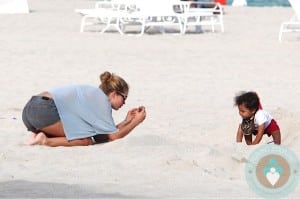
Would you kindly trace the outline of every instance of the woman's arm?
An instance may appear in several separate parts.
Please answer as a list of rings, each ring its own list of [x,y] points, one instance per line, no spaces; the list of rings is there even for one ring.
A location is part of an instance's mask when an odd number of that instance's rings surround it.
[[[116,126],[118,127],[116,128],[120,129],[125,126],[129,123],[131,122],[131,120],[135,117],[136,111],[137,113],[139,109],[138,108],[134,108],[129,111],[128,112],[126,117],[125,120],[124,120]]]
[[[92,140],[90,138],[86,138],[74,140],[69,141],[65,138],[67,137],[57,137],[55,138],[47,138],[47,140],[45,144],[43,145],[52,146],[50,147],[63,146],[87,146],[92,144]]]
[[[118,132],[112,134],[108,134],[108,138],[110,142],[111,141],[122,138],[129,134],[132,130],[144,120],[146,116],[146,112],[144,107],[142,107],[138,110],[139,109],[133,109],[130,111],[129,111],[125,120],[127,122],[122,122],[119,124],[117,126],[119,130]]]

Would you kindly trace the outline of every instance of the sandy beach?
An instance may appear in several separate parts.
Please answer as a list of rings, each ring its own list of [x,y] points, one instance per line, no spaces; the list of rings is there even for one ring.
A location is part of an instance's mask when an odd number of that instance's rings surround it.
[[[240,117],[233,101],[234,96],[241,90],[254,90],[259,94],[263,108],[270,112],[280,125],[282,133],[282,145],[288,147],[300,158],[299,132],[300,126],[300,90],[297,88],[300,84],[300,34],[285,34],[282,43],[278,42],[279,25],[293,15],[292,9],[288,7],[234,7],[226,6],[224,18],[225,32],[177,35],[167,34],[146,34],[142,36],[122,36],[116,32],[100,34],[96,32],[79,33],[81,16],[73,10],[83,8],[92,8],[96,1],[88,0],[28,0],[31,14],[0,15],[0,57],[1,61],[0,84],[1,95],[0,100],[0,198],[146,198],[250,198],[257,197],[247,184],[244,178],[245,162],[232,158],[236,151],[235,136]],[[82,147],[64,147],[26,146],[21,143],[29,137],[21,117],[22,109],[31,96],[57,86],[80,83],[98,86],[100,74],[107,70],[113,72],[125,78],[130,85],[130,92],[125,106],[117,112],[113,112],[116,123],[122,120],[130,108],[144,105],[147,110],[147,119],[124,139],[105,144]],[[241,153],[246,157],[255,147],[247,147],[244,142]],[[300,194],[299,186],[288,197],[297,199]],[[265,137],[261,144],[267,143],[271,138]]]

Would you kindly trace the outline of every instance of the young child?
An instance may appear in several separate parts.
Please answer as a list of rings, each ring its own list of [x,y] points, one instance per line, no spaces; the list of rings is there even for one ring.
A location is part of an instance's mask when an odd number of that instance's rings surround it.
[[[276,144],[281,144],[281,136],[279,127],[276,122],[273,118],[269,113],[262,109],[259,99],[258,95],[254,92],[243,92],[235,97],[235,105],[238,107],[239,113],[242,118],[242,122],[239,126],[237,133],[236,140],[238,142],[242,142],[243,137],[244,137],[247,145],[253,145],[258,144],[261,140],[264,134],[266,134],[273,137],[273,142]],[[252,135],[254,135],[256,139],[252,140]]]

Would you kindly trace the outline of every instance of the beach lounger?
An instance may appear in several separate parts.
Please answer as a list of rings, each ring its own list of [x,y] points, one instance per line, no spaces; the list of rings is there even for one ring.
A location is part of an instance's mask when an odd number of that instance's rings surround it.
[[[279,42],[283,41],[282,40],[282,37],[283,33],[292,32],[300,32],[300,0],[289,0],[291,6],[294,11],[294,15],[289,21],[285,22],[282,23],[280,28],[279,35]]]
[[[183,32],[182,21],[181,19],[183,14],[179,12],[175,9],[181,6],[182,2],[176,0],[174,1],[168,0],[170,1],[164,1],[155,0],[151,1],[136,1],[136,9],[129,13],[123,18],[127,18],[121,20],[124,24],[124,26],[129,26],[133,24],[137,24],[137,23],[141,25],[141,30],[139,35],[143,35],[145,31],[152,27],[159,27],[160,32],[164,33],[167,27],[174,27],[178,29],[180,34],[184,33]]]
[[[26,0],[0,0],[0,14],[10,14],[23,13],[27,13],[31,12],[29,10],[28,1]]]
[[[110,1],[101,1],[96,3],[96,7],[93,9],[77,9],[75,11],[83,15],[80,31],[84,32],[86,26],[95,25],[104,25],[100,32],[103,33],[107,30],[112,27],[117,30],[120,34],[124,34],[126,27],[134,25],[139,25],[140,27],[138,35],[143,35],[145,31],[152,27],[159,27],[160,32],[165,33],[165,29],[168,27],[172,27],[177,29],[171,31],[181,34],[184,34],[188,26],[210,26],[212,31],[215,32],[215,26],[220,25],[222,33],[224,32],[223,17],[223,13],[221,5],[218,3],[208,3],[204,4],[200,2],[183,2],[176,0],[161,1],[159,0],[146,1],[136,0],[112,0]]]
[[[183,26],[183,32],[185,33],[187,30],[189,26],[193,26],[197,27],[208,26],[211,28],[212,32],[215,32],[215,27],[216,25],[220,26],[221,33],[222,32],[224,32],[223,15],[223,9],[220,3],[210,2],[200,2],[196,1],[194,2],[190,2],[189,6],[185,9],[184,13]]]
[[[100,26],[98,27],[104,26],[101,30],[100,28],[100,33],[103,33],[110,28],[113,28],[117,30],[120,34],[124,34],[123,33],[120,26],[120,17],[125,14],[125,4],[123,3],[111,1],[101,1],[96,3],[95,8],[91,9],[76,9],[75,12],[79,13],[84,16],[83,17],[81,21],[81,23],[80,32],[84,32],[86,26]]]

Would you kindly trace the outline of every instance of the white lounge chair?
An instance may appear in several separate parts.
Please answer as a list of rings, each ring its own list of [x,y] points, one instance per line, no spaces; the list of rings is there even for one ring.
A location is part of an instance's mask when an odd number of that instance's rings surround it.
[[[181,5],[181,2],[177,0],[171,1],[173,0],[166,0],[162,1],[158,0],[154,0],[150,1],[136,1],[136,9],[124,16],[127,19],[122,19],[123,25],[128,26],[139,23],[141,26],[141,30],[139,35],[143,35],[145,31],[151,27],[159,27],[161,32],[164,32],[165,28],[173,26],[178,28],[180,33],[183,33],[182,20],[181,22],[182,13],[175,12],[175,8]]]
[[[289,21],[285,22],[282,23],[280,28],[279,35],[279,42],[283,41],[282,40],[282,37],[283,33],[290,32],[300,32],[300,0],[289,0],[289,2],[291,6],[294,11],[294,15]]]
[[[104,25],[100,32],[103,33],[107,30],[112,27],[116,29],[120,34],[124,34],[123,33],[120,26],[120,19],[121,15],[125,14],[125,5],[124,3],[120,3],[120,1],[99,1],[101,2],[97,2],[94,9],[76,9],[75,12],[77,12],[84,16],[83,17],[81,21],[81,23],[80,32],[84,32],[85,27],[88,26],[100,26]]]
[[[25,13],[29,13],[28,1],[26,0],[0,0],[0,14],[8,14]]]
[[[190,2],[189,6],[185,9],[183,17],[184,17],[183,22],[183,32],[185,33],[189,26],[195,26],[196,28],[200,26],[207,26],[211,27],[212,32],[215,32],[215,27],[216,25],[220,26],[221,32],[224,32],[223,15],[223,9],[220,3],[208,2]]]

